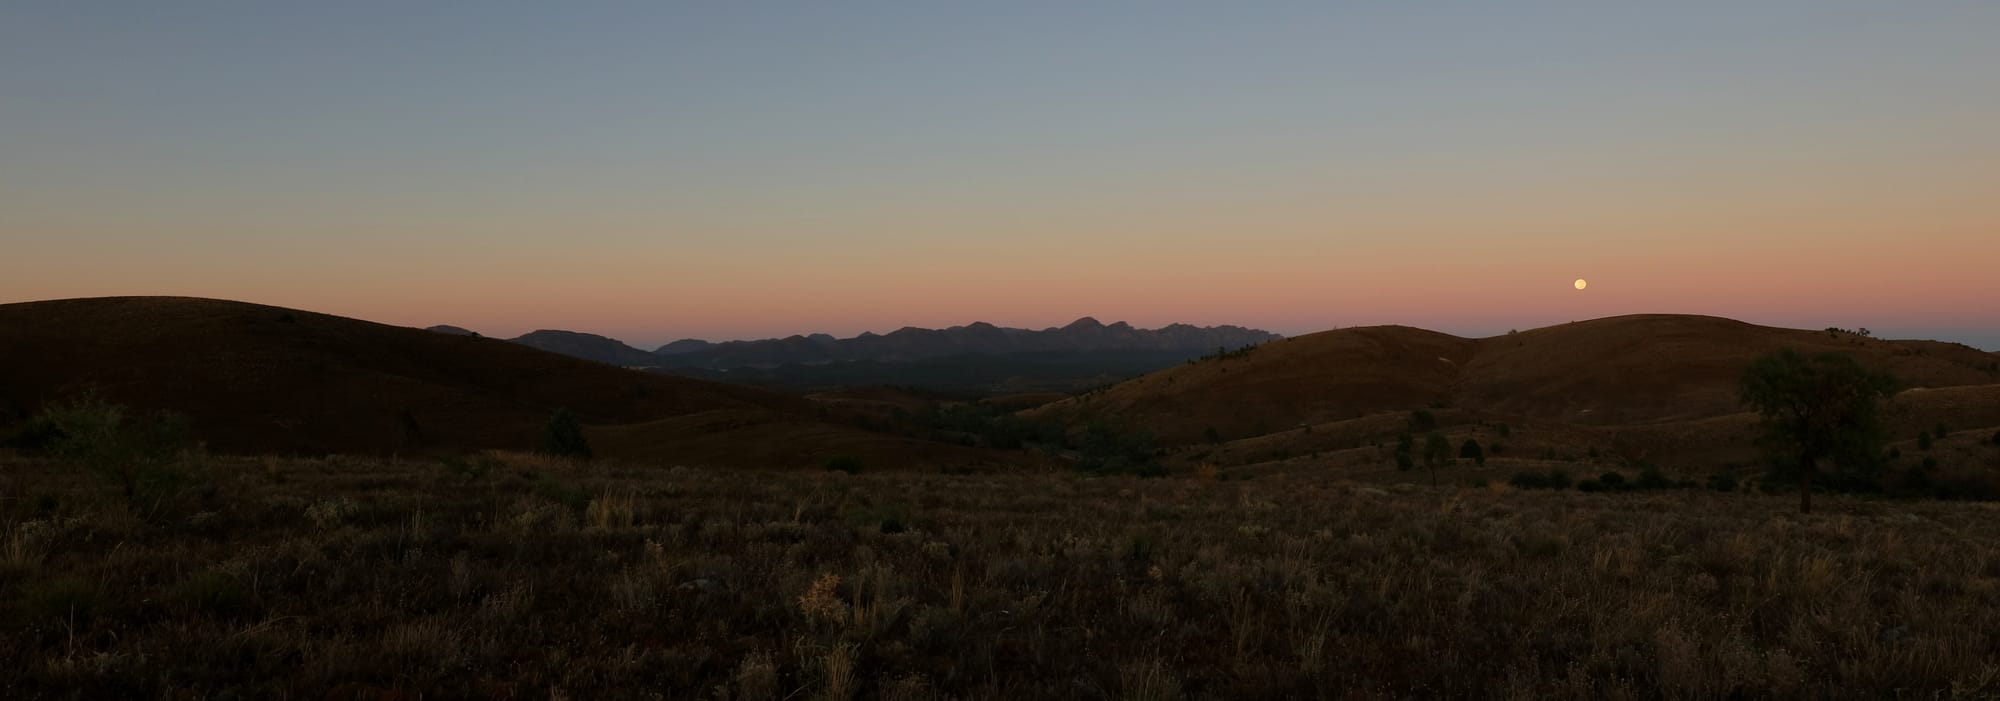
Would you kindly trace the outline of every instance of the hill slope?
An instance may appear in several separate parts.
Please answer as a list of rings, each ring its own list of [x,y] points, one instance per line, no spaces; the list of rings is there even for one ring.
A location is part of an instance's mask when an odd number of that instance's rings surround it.
[[[1853,354],[1865,364],[1890,371],[1907,387],[1968,387],[2000,382],[2000,368],[1989,354],[1956,344],[1872,339],[1851,334],[1771,328],[1708,316],[1634,315],[1567,324],[1483,339],[1467,339],[1405,327],[1351,328],[1290,338],[1226,357],[1176,367],[1111,387],[1104,391],[1034,409],[1029,415],[1072,422],[1105,419],[1151,430],[1166,445],[1207,441],[1210,427],[1225,441],[1357,418],[1376,412],[1401,412],[1432,407],[1452,407],[1468,421],[1533,421],[1601,427],[1696,421],[1739,413],[1735,383],[1753,357],[1787,346],[1807,352],[1839,351]],[[1380,441],[1379,432],[1354,436],[1355,441]],[[1960,407],[1956,410],[1982,416],[1991,412]],[[1399,424],[1390,421],[1381,427],[1393,434]],[[1954,396],[1985,397],[1977,392]]]
[[[556,406],[570,406],[592,431],[719,412],[751,413],[768,418],[763,423],[807,428],[794,452],[866,447],[888,460],[906,440],[819,421],[817,408],[808,400],[731,385],[630,371],[545,352],[502,340],[436,333],[302,311],[235,302],[185,298],[131,297],[64,300],[0,305],[0,420],[25,415],[44,403],[89,392],[134,408],[171,410],[190,416],[200,437],[216,452],[297,454],[423,452],[483,448],[532,448],[549,413]],[[783,439],[765,428],[749,433],[710,424],[697,442],[666,433],[650,436],[639,450],[599,449],[606,455],[735,464],[751,462],[726,448],[732,444]],[[976,463],[984,456],[959,454],[951,458]]]
[[[632,347],[614,339],[594,334],[555,330],[539,330],[511,339],[512,342],[555,353],[621,367],[639,367],[658,364],[658,358],[651,353]]]

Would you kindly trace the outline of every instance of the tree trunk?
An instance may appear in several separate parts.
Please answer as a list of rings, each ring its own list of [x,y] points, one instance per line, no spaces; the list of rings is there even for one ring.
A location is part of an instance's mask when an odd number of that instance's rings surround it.
[[[1805,514],[1810,513],[1811,505],[1811,475],[1815,470],[1816,462],[1812,456],[1808,454],[1802,456],[1801,463],[1799,467],[1801,480],[1800,493],[1801,498],[1800,505],[1800,513]]]

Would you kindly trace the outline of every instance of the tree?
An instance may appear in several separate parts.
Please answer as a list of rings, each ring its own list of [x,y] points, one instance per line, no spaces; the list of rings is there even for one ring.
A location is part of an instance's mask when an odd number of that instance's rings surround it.
[[[1451,459],[1450,455],[1451,447],[1448,439],[1442,432],[1432,431],[1426,437],[1423,452],[1424,461],[1431,474],[1433,486],[1436,486],[1436,476],[1435,469],[1439,463],[1449,463]]]
[[[1481,445],[1475,439],[1469,438],[1461,445],[1459,456],[1460,458],[1473,460],[1476,466],[1483,467],[1485,458],[1484,451]]]
[[[89,395],[75,399],[46,407],[37,418],[49,453],[59,460],[80,467],[119,488],[129,504],[136,506],[144,498],[184,481],[184,477],[174,466],[194,444],[186,418],[171,413],[139,414]]]
[[[1438,425],[1436,418],[1432,413],[1426,410],[1419,409],[1412,411],[1408,422],[1410,430],[1416,432],[1427,432],[1435,429]]]
[[[1892,393],[1895,381],[1889,374],[1864,368],[1849,355],[1834,353],[1807,356],[1789,348],[1753,360],[1741,378],[1740,399],[1760,413],[1769,449],[1792,456],[1800,476],[1801,513],[1809,513],[1812,478],[1822,457],[1852,464],[1878,464],[1882,433],[1878,412],[1879,400]]]
[[[562,457],[571,457],[587,460],[592,457],[592,452],[583,434],[581,426],[575,414],[565,407],[559,407],[553,413],[546,426],[542,450],[545,454]]]

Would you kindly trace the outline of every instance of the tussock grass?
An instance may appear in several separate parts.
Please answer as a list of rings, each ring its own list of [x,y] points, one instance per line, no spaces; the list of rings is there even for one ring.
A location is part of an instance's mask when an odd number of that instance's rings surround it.
[[[2000,510],[1995,505],[1826,498],[1821,513],[1800,517],[1788,499],[1692,491],[1630,494],[1360,485],[1304,474],[1230,480],[710,471],[609,466],[500,455],[501,466],[475,480],[441,466],[348,459],[216,461],[213,498],[140,518],[88,478],[18,458],[2,463],[0,492],[57,494],[53,511],[17,498],[0,508],[0,698],[87,696],[411,697],[841,699],[1468,697],[1553,698],[1992,697],[2000,686]]]

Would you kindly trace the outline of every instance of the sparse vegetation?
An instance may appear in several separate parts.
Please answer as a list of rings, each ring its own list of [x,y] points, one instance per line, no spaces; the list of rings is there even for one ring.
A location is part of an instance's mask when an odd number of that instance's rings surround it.
[[[1985,505],[1823,498],[1820,517],[1800,517],[1755,494],[1680,496],[1358,485],[1323,476],[1224,482],[1053,474],[976,477],[656,468],[491,453],[492,473],[475,483],[447,470],[360,459],[282,460],[280,482],[262,459],[216,459],[217,508],[170,513],[161,527],[134,523],[122,501],[56,463],[7,459],[4,474],[59,496],[56,515],[32,515],[17,501],[0,502],[0,531],[26,534],[36,554],[0,571],[0,688],[9,698],[186,696],[394,698],[446,696],[598,698],[727,691],[730,698],[1305,698],[1334,696],[1563,698],[1674,697],[1983,696],[1996,691],[1988,645],[2000,632],[2000,530]],[[552,503],[538,484],[562,484],[588,496],[586,511]]]

